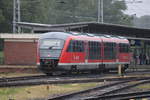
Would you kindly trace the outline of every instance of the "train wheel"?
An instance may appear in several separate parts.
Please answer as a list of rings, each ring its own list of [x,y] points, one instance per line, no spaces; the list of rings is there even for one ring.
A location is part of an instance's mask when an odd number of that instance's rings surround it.
[[[94,70],[90,70],[91,75],[92,74],[95,74],[97,72]]]
[[[70,73],[73,74],[75,72],[77,72],[77,67],[78,66],[75,65],[71,66]]]
[[[99,73],[102,74],[106,71],[105,66],[104,64],[100,65],[99,66]]]
[[[46,73],[47,76],[53,76],[53,73]]]
[[[125,73],[125,70],[128,68],[124,67],[121,69],[122,74],[123,73]]]
[[[128,67],[127,63],[126,65],[124,65],[121,71],[123,72],[121,73],[125,73],[125,72]]]

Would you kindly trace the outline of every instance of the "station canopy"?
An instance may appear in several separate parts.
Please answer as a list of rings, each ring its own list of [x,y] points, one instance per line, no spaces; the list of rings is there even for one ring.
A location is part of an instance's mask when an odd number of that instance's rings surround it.
[[[103,34],[113,35],[117,35],[122,36],[136,38],[143,38],[150,39],[150,29],[147,29],[132,27],[120,25],[111,24],[103,23],[105,24],[94,22],[84,22],[76,23],[60,24],[42,24],[36,23],[20,22],[15,23],[20,27],[23,28],[32,30],[32,32],[37,33],[41,33],[53,31],[70,31],[86,33]]]

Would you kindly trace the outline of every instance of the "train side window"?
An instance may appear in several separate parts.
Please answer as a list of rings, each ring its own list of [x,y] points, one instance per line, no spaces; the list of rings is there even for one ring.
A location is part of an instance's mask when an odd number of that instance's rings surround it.
[[[119,52],[122,53],[128,53],[129,51],[129,45],[124,43],[120,43],[119,46]]]
[[[104,43],[104,59],[115,59],[116,57],[116,43],[112,43],[106,42],[108,43]]]
[[[101,46],[100,42],[90,41],[88,42],[89,48],[89,59],[94,60],[102,59],[101,58]]]
[[[73,40],[70,40],[67,50],[67,52],[73,52]]]
[[[71,40],[67,49],[67,52],[84,52],[84,42],[79,40]]]

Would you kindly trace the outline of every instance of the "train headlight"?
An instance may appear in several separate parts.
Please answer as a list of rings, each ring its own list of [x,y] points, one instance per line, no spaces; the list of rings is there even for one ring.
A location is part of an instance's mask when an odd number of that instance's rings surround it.
[[[48,54],[48,57],[50,57],[50,54]]]

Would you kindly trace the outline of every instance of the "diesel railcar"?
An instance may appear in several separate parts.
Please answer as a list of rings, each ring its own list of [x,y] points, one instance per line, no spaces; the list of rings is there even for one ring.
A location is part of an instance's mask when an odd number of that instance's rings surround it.
[[[39,38],[37,54],[37,64],[40,70],[42,70],[45,74],[50,75],[54,73],[58,73],[62,72],[62,73],[70,71],[87,71],[85,70],[94,71],[107,71],[117,69],[117,64],[122,64],[123,66],[123,70],[127,68],[130,62],[130,61],[129,42],[126,38],[118,36],[105,35],[95,34],[84,33],[70,32],[49,32],[41,35],[41,37]]]

